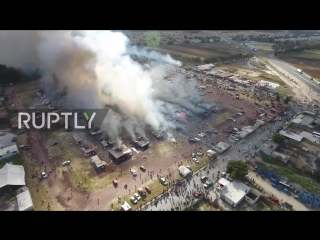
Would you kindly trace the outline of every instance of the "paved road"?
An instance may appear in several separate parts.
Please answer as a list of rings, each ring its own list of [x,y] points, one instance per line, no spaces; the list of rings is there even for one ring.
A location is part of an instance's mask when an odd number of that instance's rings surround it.
[[[259,129],[253,134],[246,139],[241,141],[238,143],[228,151],[220,156],[212,165],[212,167],[208,167],[208,174],[205,169],[201,173],[209,177],[209,180],[214,181],[216,180],[219,171],[221,172],[226,169],[227,161],[233,159],[245,159],[246,156],[252,154],[257,150],[253,149],[256,144],[258,148],[262,143],[261,139],[266,140],[272,137],[279,127],[284,125],[285,121],[279,121],[274,123],[270,123]],[[171,194],[170,197],[162,197],[162,200],[159,200],[157,205],[151,205],[145,206],[147,211],[160,211],[162,210],[169,211],[177,206],[181,206],[187,199],[186,195],[191,195],[192,191],[197,191],[197,188],[203,190],[203,188],[200,179],[201,175],[198,176],[194,175],[190,183],[183,187],[179,189],[180,195]],[[296,113],[289,109],[288,113],[288,118],[292,117]],[[210,195],[214,195],[213,190],[214,189],[210,189]],[[277,196],[277,192],[271,192],[276,196]],[[295,107],[297,111],[301,107]],[[241,150],[239,153],[239,149]]]

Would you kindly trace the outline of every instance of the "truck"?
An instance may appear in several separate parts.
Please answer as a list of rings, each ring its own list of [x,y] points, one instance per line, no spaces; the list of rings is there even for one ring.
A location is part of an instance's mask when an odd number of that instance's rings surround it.
[[[297,69],[297,73],[298,72],[302,74],[303,73],[301,69]]]

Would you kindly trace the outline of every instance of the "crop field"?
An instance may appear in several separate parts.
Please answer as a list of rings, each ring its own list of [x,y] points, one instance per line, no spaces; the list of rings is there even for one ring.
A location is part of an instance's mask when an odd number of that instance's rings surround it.
[[[169,54],[176,59],[185,63],[191,63],[195,64],[193,58],[199,57],[203,60],[207,58],[214,58],[224,56],[229,56],[242,53],[241,51],[231,45],[224,43],[199,43],[195,44],[184,44],[166,45],[162,45],[152,49],[165,54]]]
[[[291,64],[297,68],[302,69],[306,74],[310,75],[319,81],[320,81],[320,50],[316,50],[314,51],[305,51],[298,53],[294,53],[282,55],[277,55],[278,58]]]

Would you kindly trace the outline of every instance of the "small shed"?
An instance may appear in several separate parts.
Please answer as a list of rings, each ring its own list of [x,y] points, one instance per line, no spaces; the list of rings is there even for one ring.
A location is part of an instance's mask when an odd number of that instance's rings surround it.
[[[94,165],[96,170],[99,171],[100,171],[105,168],[106,164],[107,165],[105,161],[102,160],[96,155],[91,157],[91,161]]]
[[[191,176],[192,174],[192,173],[186,166],[182,165],[180,166],[179,166],[178,170],[180,175],[186,178],[187,177]]]
[[[121,211],[132,211],[132,209],[130,205],[131,204],[129,204],[125,201],[120,204],[121,207]]]
[[[80,144],[82,140],[79,136],[80,135],[76,134],[72,136],[74,137],[74,139],[76,143],[76,144]]]

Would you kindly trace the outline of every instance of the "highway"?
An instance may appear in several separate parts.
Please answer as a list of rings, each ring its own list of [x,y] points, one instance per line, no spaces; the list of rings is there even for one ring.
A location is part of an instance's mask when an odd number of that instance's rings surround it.
[[[313,80],[311,80],[311,76],[308,75],[304,73],[298,73],[295,67],[292,66],[285,62],[274,57],[271,58],[267,56],[256,51],[254,51],[249,47],[245,45],[242,45],[236,41],[226,37],[218,35],[222,40],[227,41],[231,43],[235,46],[240,48],[248,53],[258,56],[263,57],[270,63],[277,66],[277,67],[281,69],[293,78],[303,83],[318,94],[317,98],[318,97],[320,97],[320,85],[316,82]],[[218,33],[213,33],[216,34]]]

